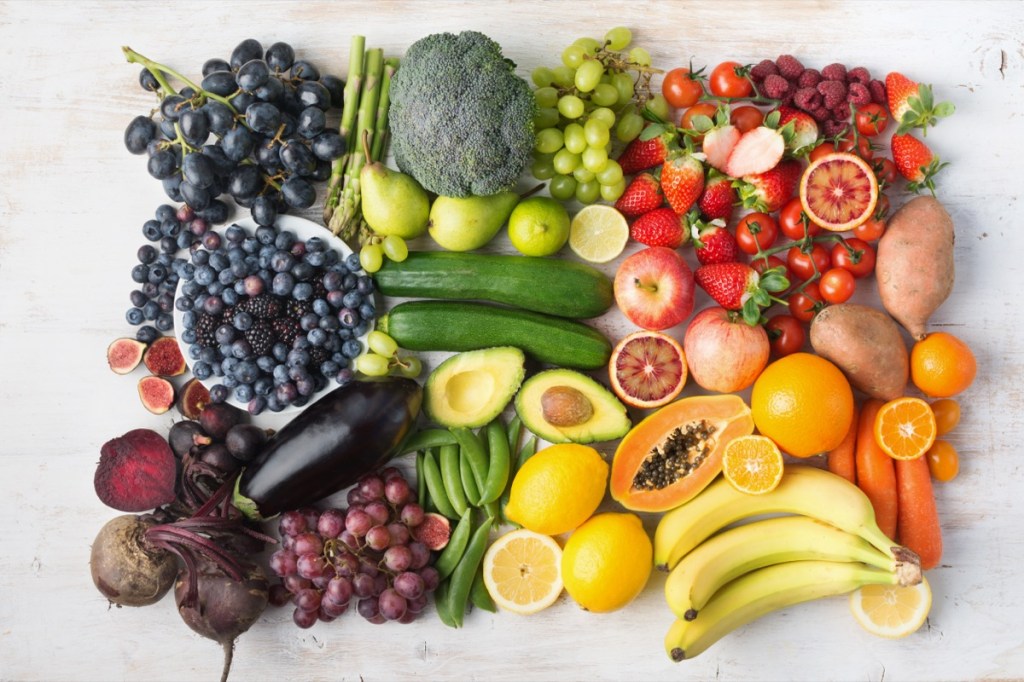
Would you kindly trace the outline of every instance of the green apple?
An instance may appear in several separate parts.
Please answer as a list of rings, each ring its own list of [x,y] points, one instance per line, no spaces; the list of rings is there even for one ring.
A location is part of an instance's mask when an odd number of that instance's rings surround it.
[[[557,253],[567,242],[570,230],[570,218],[566,209],[560,201],[547,196],[534,196],[519,202],[511,213],[508,222],[509,239],[514,247],[523,254],[529,256],[548,256]]]

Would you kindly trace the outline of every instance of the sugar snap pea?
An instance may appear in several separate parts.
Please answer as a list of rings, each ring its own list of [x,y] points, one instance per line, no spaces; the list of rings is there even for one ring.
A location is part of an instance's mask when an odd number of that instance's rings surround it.
[[[536,453],[537,443],[536,437],[532,437],[527,441],[526,441],[517,455],[516,470],[518,472],[529,458],[530,458]]]
[[[440,469],[433,450],[429,450],[425,453],[423,468],[427,491],[430,499],[441,514],[449,518],[455,519],[459,518],[447,496]]]
[[[508,481],[510,470],[510,452],[508,448],[508,435],[499,416],[486,426],[486,434],[489,450],[489,458],[487,476],[480,496],[481,504],[493,502],[500,497]]]
[[[447,429],[433,428],[428,429],[423,429],[414,433],[403,442],[396,456],[423,450],[452,444],[456,442],[454,437]]]
[[[454,621],[451,616],[449,594],[449,585],[447,581],[443,581],[438,586],[434,592],[434,596],[435,608],[442,623],[449,627],[455,628],[459,626]]]
[[[470,601],[475,607],[488,612],[495,613],[497,609],[494,601],[488,591],[485,583],[483,579],[483,565],[481,562],[473,582],[470,593]]]
[[[459,469],[460,449],[457,444],[440,446],[439,451],[439,464],[443,485],[449,501],[457,516],[462,516],[468,507],[466,494],[464,490]]]
[[[459,460],[462,485],[468,500],[470,500],[473,506],[477,506],[479,500],[480,494],[470,466],[469,459],[459,447]]]
[[[465,552],[472,532],[472,518],[473,510],[468,509],[458,521],[450,536],[448,543],[440,553],[434,563],[434,567],[438,572],[442,582],[452,573]]]
[[[462,625],[473,581],[487,547],[489,539],[489,532],[493,522],[492,518],[487,518],[482,523],[473,533],[465,552],[450,577],[448,597],[450,614],[457,627]]]
[[[487,465],[486,456],[483,445],[477,435],[467,427],[455,427],[450,430],[457,440],[465,455],[469,458],[469,462],[478,490],[482,489],[486,477]]]
[[[513,453],[518,452],[519,441],[522,431],[522,423],[520,418],[517,413],[509,422],[507,426],[509,451]]]

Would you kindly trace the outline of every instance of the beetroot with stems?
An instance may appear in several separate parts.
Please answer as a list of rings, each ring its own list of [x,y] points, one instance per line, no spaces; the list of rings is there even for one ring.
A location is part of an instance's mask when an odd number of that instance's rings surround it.
[[[126,512],[136,512],[147,511],[174,501],[176,496],[177,461],[165,438],[150,429],[136,429],[108,441],[101,447],[100,458],[94,478],[94,486],[99,499],[112,508]]]
[[[92,545],[90,565],[93,582],[106,599],[118,606],[144,606],[158,602],[173,586],[178,570],[178,562],[173,554],[163,549],[150,545],[144,534],[157,523],[154,518],[134,515],[122,515],[112,519],[103,526]]]

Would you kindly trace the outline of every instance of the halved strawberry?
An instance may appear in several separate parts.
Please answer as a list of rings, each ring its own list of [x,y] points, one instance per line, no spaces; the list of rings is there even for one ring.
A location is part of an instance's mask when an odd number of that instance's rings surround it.
[[[668,207],[653,210],[639,217],[630,227],[630,235],[633,240],[647,246],[665,246],[671,248],[677,248],[684,243],[688,235],[684,218]]]
[[[785,290],[790,284],[779,269],[768,269],[761,275],[747,264],[734,262],[705,265],[698,267],[695,273],[695,281],[719,305],[728,310],[741,310],[744,321],[751,325],[758,324],[761,316],[761,309],[772,304],[773,300],[772,293]]]
[[[794,195],[799,184],[804,165],[796,159],[785,159],[767,172],[746,176],[734,183],[738,190],[739,197],[744,207],[767,213],[780,210]]]
[[[724,173],[729,158],[741,137],[741,132],[735,126],[726,124],[720,127],[713,128],[705,133],[702,144],[702,150],[706,157],[706,162],[712,167]]]
[[[934,196],[935,191],[934,182],[934,176],[948,163],[940,162],[939,158],[935,156],[927,145],[909,134],[894,134],[891,139],[891,149],[894,164],[901,175],[908,180],[907,189],[913,192],[919,192],[921,188],[927,187]]]
[[[763,125],[746,132],[740,137],[728,159],[726,166],[726,174],[734,178],[738,178],[768,171],[779,163],[785,151],[785,139],[779,130]]]
[[[651,124],[642,132],[640,136],[627,145],[617,160],[622,169],[623,175],[631,175],[654,168],[663,163],[672,149],[677,148],[672,142],[675,138],[675,133],[667,127],[661,124]]]
[[[668,203],[677,214],[683,215],[691,208],[700,196],[704,186],[704,170],[703,165],[699,159],[688,151],[677,154],[671,154],[662,166],[660,180],[663,193]]]
[[[819,130],[818,125],[814,118],[808,113],[789,106],[781,106],[777,109],[780,115],[779,122],[780,131],[792,122],[792,135],[788,137],[783,133],[787,149],[794,154],[799,154],[803,151],[813,148],[819,137]]]
[[[631,218],[640,216],[662,206],[664,199],[658,177],[654,174],[645,172],[636,175],[626,188],[622,195],[615,203],[615,207],[624,215]]]
[[[927,126],[934,126],[940,118],[951,115],[956,108],[949,102],[935,103],[930,86],[918,83],[897,72],[891,72],[886,76],[885,85],[890,113],[898,125],[896,134],[904,134],[914,128],[920,128],[926,136]]]
[[[709,221],[719,219],[727,222],[733,213],[734,206],[737,201],[737,194],[731,180],[726,176],[713,169],[708,173],[703,191],[698,200],[697,205],[704,220]]]

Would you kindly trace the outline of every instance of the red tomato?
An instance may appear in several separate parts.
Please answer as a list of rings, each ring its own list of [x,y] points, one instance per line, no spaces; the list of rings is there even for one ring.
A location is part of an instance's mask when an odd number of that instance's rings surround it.
[[[852,130],[847,130],[836,146],[837,151],[854,153],[864,159],[869,160],[873,157],[874,151],[870,139],[862,135],[855,135]]]
[[[791,315],[801,322],[810,322],[814,316],[823,306],[821,293],[817,282],[811,282],[805,286],[802,290],[789,296],[788,301]]]
[[[889,122],[889,115],[885,108],[877,103],[873,102],[857,108],[855,116],[855,125],[859,133],[864,136],[872,137],[882,132],[887,126]]]
[[[759,212],[755,212],[745,215],[737,224],[735,234],[739,248],[745,253],[752,255],[757,255],[758,251],[770,248],[777,238],[778,232],[778,226],[775,220],[770,215]]]
[[[732,110],[730,117],[730,123],[738,129],[742,133],[760,126],[764,120],[764,115],[762,111],[756,107],[751,105],[743,105]]]
[[[749,97],[753,91],[753,86],[741,64],[734,61],[726,61],[715,67],[709,78],[709,88],[712,94],[719,97],[734,98]]]
[[[778,314],[766,321],[765,328],[768,335],[772,352],[778,357],[782,357],[800,351],[804,345],[806,334],[803,324],[796,318],[788,314]]]
[[[756,258],[751,261],[750,266],[761,275],[768,269],[776,269],[781,268],[781,273],[785,276],[788,281],[792,282],[792,276],[785,261],[774,255]]]
[[[793,246],[787,252],[787,263],[790,271],[798,278],[805,281],[811,278],[817,273],[822,273],[831,267],[831,254],[822,244],[814,243],[809,252],[805,252],[798,246]]]
[[[794,197],[785,204],[780,210],[778,224],[783,235],[792,240],[799,240],[805,238],[805,223],[808,236],[812,236],[820,232],[821,227],[809,220],[804,212],[799,197]]]
[[[882,219],[886,218],[888,215],[891,207],[889,197],[884,193],[880,191],[875,210],[874,217]]]
[[[669,71],[665,76],[662,83],[662,94],[671,107],[679,109],[686,108],[694,105],[704,93],[702,81],[703,77],[698,74],[691,73],[690,69],[684,68],[676,68]]]
[[[680,128],[693,129],[692,121],[695,116],[702,115],[714,119],[717,109],[717,104],[710,102],[699,102],[685,110],[681,117],[679,126]]]
[[[884,233],[886,226],[886,221],[872,217],[852,230],[855,237],[865,241],[877,241]]]
[[[886,157],[873,158],[871,164],[880,186],[889,186],[893,184],[897,177],[897,170],[893,161]]]
[[[841,267],[836,267],[828,270],[823,273],[819,283],[819,289],[824,300],[832,305],[846,302],[854,293],[856,286],[855,278],[851,272]]]
[[[831,263],[836,268],[841,268],[850,272],[854,278],[862,278],[874,271],[876,260],[876,253],[874,247],[862,239],[855,237],[836,243],[831,250]]]
[[[820,142],[809,154],[808,160],[812,162],[823,156],[833,153],[837,151],[835,143],[830,142]]]

